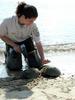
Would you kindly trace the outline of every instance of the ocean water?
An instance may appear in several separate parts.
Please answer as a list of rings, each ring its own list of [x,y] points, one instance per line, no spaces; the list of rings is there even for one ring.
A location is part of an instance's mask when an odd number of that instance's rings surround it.
[[[30,0],[27,1],[32,4],[33,4],[37,7],[39,15],[39,16],[36,22],[38,26],[40,32],[41,40],[44,45],[60,44],[64,43],[62,44],[67,43],[75,43],[75,27],[74,29],[75,23],[75,19],[73,18],[75,18],[72,12],[71,11],[71,15],[69,18],[68,13],[65,12],[68,10],[65,5],[66,5],[66,2],[62,3],[64,2],[61,3],[61,2],[58,3],[57,1],[56,4],[51,1],[50,0],[50,4],[48,0],[47,1],[43,1],[43,3],[38,0],[38,2],[37,2],[34,0],[30,1]],[[4,0],[0,1],[0,24],[5,18],[15,15],[15,11],[18,1],[16,0],[15,1],[11,0]],[[3,43],[0,39],[0,46],[1,48],[4,47],[4,41]],[[74,11],[73,10],[75,9],[71,7],[70,10]],[[71,5],[72,7],[72,2]],[[68,15],[68,19],[67,17]],[[68,4],[67,5],[68,7]]]
[[[41,35],[41,39],[43,44],[46,45],[50,45],[54,44],[52,45],[56,44],[60,44],[71,43],[75,43],[75,33],[70,33],[72,34],[68,33],[64,34],[65,33],[61,34],[52,34],[54,35],[50,34],[44,34],[46,33],[42,34]]]

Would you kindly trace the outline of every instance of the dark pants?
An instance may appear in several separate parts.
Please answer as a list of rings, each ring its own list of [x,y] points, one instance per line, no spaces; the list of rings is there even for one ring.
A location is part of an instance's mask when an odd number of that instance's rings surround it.
[[[27,39],[24,41],[15,43],[17,44],[21,47],[23,44],[24,46],[23,50],[20,51],[22,52],[20,53],[18,53],[14,50],[15,49],[10,46],[11,45],[6,44],[5,60],[6,66],[8,68],[12,70],[17,70],[22,69],[22,59],[21,53],[22,53],[23,54],[26,61],[29,67],[40,67],[41,65],[40,57],[39,56],[37,50],[36,50],[31,37]]]

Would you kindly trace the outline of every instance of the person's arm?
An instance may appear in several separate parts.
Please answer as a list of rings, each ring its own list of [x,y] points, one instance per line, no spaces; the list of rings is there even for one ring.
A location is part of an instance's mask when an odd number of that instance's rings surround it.
[[[0,40],[1,38],[4,42],[13,47],[16,52],[20,52],[20,49],[18,45],[14,43],[15,42],[11,40],[8,36],[8,24],[9,20],[7,19],[5,19],[0,25]]]
[[[36,43],[36,46],[38,50],[39,54],[41,58],[42,64],[46,64],[50,62],[48,59],[45,59],[43,48],[41,42],[37,42],[39,43]]]
[[[16,52],[20,52],[20,48],[19,45],[18,45],[11,40],[11,39],[6,36],[4,36],[0,35],[0,37],[4,42],[13,47]]]

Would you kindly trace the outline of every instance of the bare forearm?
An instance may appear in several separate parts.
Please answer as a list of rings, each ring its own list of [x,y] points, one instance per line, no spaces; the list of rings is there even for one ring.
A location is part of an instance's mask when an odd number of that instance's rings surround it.
[[[36,44],[40,57],[41,57],[41,60],[44,60],[44,53],[43,48],[41,42],[37,43]]]
[[[37,43],[36,44],[40,57],[41,57],[42,64],[46,64],[50,62],[50,60],[46,59],[45,60],[43,48],[41,42]]]
[[[6,43],[13,47],[16,45],[11,39],[6,36],[0,36],[1,39]]]

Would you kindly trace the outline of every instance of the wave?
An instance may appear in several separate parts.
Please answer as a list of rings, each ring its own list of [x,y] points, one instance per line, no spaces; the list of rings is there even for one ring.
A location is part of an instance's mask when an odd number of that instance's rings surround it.
[[[60,44],[48,45],[44,45],[44,48],[45,52],[49,52],[54,51],[55,52],[60,51],[64,51],[62,52],[67,51],[75,51],[75,43],[66,43],[64,44]]]

